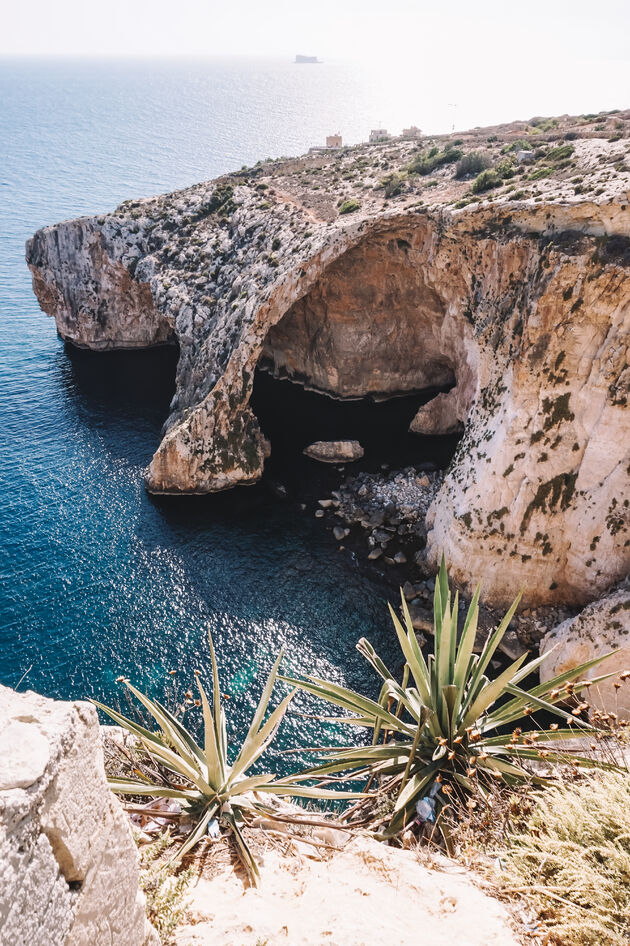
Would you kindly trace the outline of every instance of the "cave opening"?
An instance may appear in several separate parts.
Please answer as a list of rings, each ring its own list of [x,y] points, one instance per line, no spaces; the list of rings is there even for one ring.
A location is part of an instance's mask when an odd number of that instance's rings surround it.
[[[347,471],[414,468],[445,469],[453,456],[462,431],[462,393],[472,389],[464,348],[464,334],[454,330],[448,319],[455,272],[446,292],[430,266],[431,235],[425,226],[402,227],[398,224],[367,236],[328,265],[308,291],[293,302],[281,318],[270,327],[262,345],[250,404],[272,448],[265,472],[284,480],[320,476],[313,469],[323,465],[302,456],[303,449],[315,441],[358,440],[365,452],[363,459],[347,465]],[[420,416],[417,410],[435,399]],[[413,419],[415,432],[408,430]]]
[[[304,448],[318,440],[358,440],[365,451],[363,459],[344,465],[349,474],[361,471],[377,472],[385,468],[396,469],[412,466],[426,470],[445,469],[451,460],[461,435],[421,436],[409,432],[409,424],[420,406],[430,401],[440,392],[448,391],[453,385],[445,385],[387,398],[370,396],[350,399],[340,399],[308,389],[295,381],[277,378],[263,368],[257,367],[250,404],[263,432],[271,444],[271,455],[265,466],[265,479],[280,482],[293,494],[307,494],[310,486],[319,487],[324,481],[328,484],[339,477],[339,464],[324,464],[303,455]]]

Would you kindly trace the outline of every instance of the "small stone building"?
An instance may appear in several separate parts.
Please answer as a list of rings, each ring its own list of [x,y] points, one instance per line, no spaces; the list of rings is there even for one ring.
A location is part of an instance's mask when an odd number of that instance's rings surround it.
[[[370,131],[369,139],[369,143],[375,143],[388,140],[390,136],[386,129],[380,128],[382,129],[374,129]]]
[[[342,147],[342,137],[338,132],[337,134],[326,136],[326,148],[333,149]]]

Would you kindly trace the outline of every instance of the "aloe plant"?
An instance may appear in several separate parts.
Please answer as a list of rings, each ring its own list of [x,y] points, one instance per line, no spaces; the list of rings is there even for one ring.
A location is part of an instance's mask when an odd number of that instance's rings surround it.
[[[278,656],[269,675],[246,737],[230,763],[225,716],[221,701],[218,668],[212,639],[209,635],[212,676],[212,703],[208,698],[198,674],[196,680],[201,699],[204,727],[204,743],[201,747],[180,721],[160,703],[147,697],[127,680],[122,681],[154,719],[160,729],[152,731],[98,701],[92,701],[112,719],[136,738],[149,758],[170,775],[165,781],[152,780],[137,770],[138,778],[110,777],[107,782],[116,794],[172,798],[178,801],[187,820],[193,820],[193,826],[174,857],[179,859],[192,849],[206,834],[213,818],[231,830],[240,855],[254,885],[260,882],[258,867],[241,829],[248,817],[255,813],[272,814],[273,810],[260,797],[266,795],[325,798],[348,798],[356,795],[303,785],[290,778],[277,779],[271,774],[248,774],[253,765],[270,745],[296,691],[291,691],[265,719],[283,655]]]
[[[483,791],[493,779],[512,784],[526,781],[544,782],[526,763],[543,758],[549,763],[568,760],[569,750],[555,751],[552,742],[574,738],[577,730],[593,734],[594,728],[578,718],[583,710],[568,711],[555,704],[567,699],[567,688],[574,694],[610,675],[587,681],[578,679],[609,655],[600,656],[529,690],[519,685],[538,668],[547,655],[527,661],[524,653],[492,680],[488,675],[489,667],[520,601],[520,594],[478,654],[474,653],[479,609],[479,586],[468,609],[460,636],[458,628],[459,599],[456,593],[452,607],[446,565],[443,557],[435,586],[434,601],[434,652],[425,660],[402,593],[403,623],[389,607],[404,659],[402,679],[399,683],[365,637],[356,646],[383,681],[378,701],[309,674],[305,679],[282,677],[285,681],[350,712],[351,716],[325,717],[332,722],[367,728],[372,731],[371,744],[331,747],[314,766],[299,776],[323,779],[343,773],[354,779],[365,777],[394,799],[393,813],[383,833],[387,838],[400,833],[415,815],[417,802],[430,792],[442,806],[451,793]],[[512,726],[540,709],[563,720],[564,725],[529,731]],[[572,756],[579,764],[594,765],[593,759]]]

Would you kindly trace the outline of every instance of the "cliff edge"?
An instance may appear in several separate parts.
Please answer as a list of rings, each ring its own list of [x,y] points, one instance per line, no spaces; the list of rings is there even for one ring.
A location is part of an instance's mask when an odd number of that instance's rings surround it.
[[[451,388],[423,408],[411,426],[424,434],[464,426],[459,448],[428,514],[428,549],[434,562],[444,550],[453,579],[465,588],[482,579],[487,602],[504,605],[524,586],[528,603],[588,602],[626,574],[630,565],[630,366],[630,112],[540,120],[417,141],[395,140],[285,161],[267,162],[169,195],[125,203],[111,214],[62,223],[41,230],[27,243],[27,256],[40,306],[55,318],[62,339],[98,350],[179,343],[176,391],[162,441],[147,472],[147,488],[154,493],[206,493],[257,481],[271,449],[249,404],[257,366],[335,397],[386,396],[438,386]],[[470,167],[486,169],[473,179],[462,160],[469,155]]]

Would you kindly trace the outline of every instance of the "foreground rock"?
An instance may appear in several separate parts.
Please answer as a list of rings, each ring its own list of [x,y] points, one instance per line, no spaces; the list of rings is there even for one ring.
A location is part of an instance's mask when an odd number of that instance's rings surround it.
[[[470,182],[454,177],[453,140],[447,136],[419,142],[397,141],[283,162],[270,162],[166,196],[126,203],[109,215],[67,222],[37,232],[26,253],[41,306],[54,317],[63,339],[92,348],[143,346],[177,340],[180,350],[176,391],[164,436],[147,473],[147,487],[155,493],[204,493],[258,480],[270,448],[249,405],[257,366],[337,398],[384,397],[427,388],[452,387],[421,409],[413,424],[423,434],[464,428],[462,441],[429,513],[428,554],[433,566],[445,551],[454,580],[469,590],[481,578],[487,603],[507,605],[522,587],[529,604],[587,603],[629,572],[630,565],[629,451],[630,447],[630,168],[627,163],[630,111],[602,117],[596,128],[585,116],[552,120],[547,131],[527,122],[458,134],[460,151],[483,148],[503,174],[490,194],[472,194]],[[523,136],[536,141],[533,166],[515,161]],[[443,151],[443,161],[424,174],[432,146]],[[394,197],[382,170],[399,176]]]
[[[0,923],[0,944],[13,946],[157,946],[158,938],[146,919],[144,896],[138,889],[138,856],[127,818],[106,784],[96,709],[87,703],[56,702],[31,693],[19,694],[0,685]]]
[[[587,672],[586,677],[591,678],[607,673],[615,673],[614,677],[589,689],[587,698],[590,704],[598,709],[616,713],[623,718],[630,719],[630,683],[619,684],[619,674],[630,669],[630,583],[626,582],[623,586],[587,607],[576,617],[560,624],[543,638],[540,645],[541,654],[556,648],[541,665],[541,678],[543,682],[597,656],[616,650],[617,652],[600,665]]]
[[[310,458],[321,462],[332,463],[344,463],[356,461],[364,456],[364,450],[358,441],[354,440],[346,440],[342,441],[318,441],[311,444],[304,449],[303,453]]]
[[[393,943],[397,946],[441,946],[458,943],[467,946],[516,946],[517,942],[504,906],[483,894],[462,871],[444,863],[443,869],[431,870],[421,864],[412,853],[393,849],[368,839],[357,839],[329,860],[289,857],[275,850],[268,851],[261,871],[262,883],[260,889],[244,889],[242,881],[232,869],[210,879],[202,877],[191,887],[194,923],[177,931],[177,946],[254,946],[263,942],[268,946],[315,946],[362,946]]]

